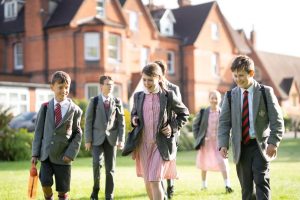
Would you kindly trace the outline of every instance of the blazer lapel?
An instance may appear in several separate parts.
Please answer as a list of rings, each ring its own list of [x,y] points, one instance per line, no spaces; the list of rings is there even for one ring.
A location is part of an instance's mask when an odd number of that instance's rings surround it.
[[[137,98],[137,111],[140,123],[143,122],[143,104],[145,96],[145,93],[144,92],[140,92]]]
[[[160,108],[159,119],[158,128],[161,127],[162,123],[163,123],[164,117],[165,111],[166,113],[166,115],[168,111],[167,110],[167,105],[168,97],[165,92],[160,91],[159,94]],[[168,117],[167,115],[165,116]],[[168,120],[167,118],[166,121]]]
[[[55,129],[55,123],[54,108],[54,99],[53,99],[49,102],[48,106],[48,110],[47,112],[48,116],[47,120],[49,120],[49,124],[53,125],[52,126],[52,130],[51,131]]]
[[[255,123],[257,115],[260,102],[261,96],[260,88],[257,83],[258,82],[254,82],[253,93],[252,107],[253,115],[253,122]]]
[[[66,113],[62,119],[60,123],[56,128],[60,127],[63,122],[65,122],[74,111],[74,107],[73,109],[74,106],[71,99],[68,99],[69,103],[69,105]]]
[[[241,111],[241,92],[240,88],[237,87],[235,90],[232,90],[232,106],[231,104],[234,113],[237,113],[233,115],[231,115],[231,116],[235,117],[231,120],[234,121],[236,122],[231,124],[236,124],[237,127],[241,127],[242,114]]]
[[[106,116],[103,100],[101,93],[98,97],[99,97],[98,100],[98,104],[100,111],[100,115],[102,115],[102,117],[100,117],[106,121],[108,121],[108,117]]]

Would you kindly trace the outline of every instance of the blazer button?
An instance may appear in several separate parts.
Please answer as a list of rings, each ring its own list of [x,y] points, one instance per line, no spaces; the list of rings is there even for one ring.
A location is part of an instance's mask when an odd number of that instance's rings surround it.
[[[56,135],[56,133],[52,134],[55,135]]]
[[[52,142],[51,140],[51,144],[54,144],[53,140]]]

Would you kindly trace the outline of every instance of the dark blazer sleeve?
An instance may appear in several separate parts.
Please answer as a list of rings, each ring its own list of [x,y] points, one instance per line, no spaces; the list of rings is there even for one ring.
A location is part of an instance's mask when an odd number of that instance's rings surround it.
[[[82,114],[82,110],[77,106],[75,107],[77,108],[76,110],[73,119],[72,131],[72,135],[70,138],[69,145],[65,153],[65,155],[73,160],[75,159],[79,151],[82,138],[82,131],[80,125],[81,118]]]
[[[194,138],[197,138],[198,136],[199,131],[200,127],[200,124],[199,124],[201,116],[201,112],[199,111],[196,115],[193,121],[192,130]]]
[[[274,93],[273,89],[271,87],[265,86],[266,95],[267,101],[268,111],[268,115],[270,124],[269,129],[270,127],[270,135],[268,139],[267,143],[272,144],[278,147],[283,135],[284,131],[284,122],[281,108],[280,107],[277,98]]]
[[[118,109],[119,109],[117,113],[118,127],[118,142],[124,142],[125,140],[125,120],[124,111],[122,103],[120,99],[118,99]]]
[[[137,109],[137,99],[140,93],[141,92],[137,92],[134,94],[133,107],[131,111],[131,126],[134,127],[133,122],[132,124],[132,119],[134,116],[138,116]]]
[[[44,132],[44,128],[45,120],[47,109],[45,104],[42,104],[37,116],[36,124],[33,142],[32,145],[32,156],[37,157],[41,156],[40,155],[40,153],[42,142]]]
[[[218,148],[225,147],[228,149],[229,147],[230,131],[232,126],[231,119],[231,111],[228,100],[227,96],[227,92],[226,95],[224,97],[221,109],[221,111],[219,119],[218,134]]]
[[[189,115],[189,111],[187,107],[184,105],[182,101],[178,99],[178,98],[174,93],[173,91],[169,91],[169,95],[171,95],[172,102],[171,103],[171,109],[176,115],[175,120],[172,120],[171,123],[172,132],[174,133],[179,131],[182,127],[184,125],[187,123]]]

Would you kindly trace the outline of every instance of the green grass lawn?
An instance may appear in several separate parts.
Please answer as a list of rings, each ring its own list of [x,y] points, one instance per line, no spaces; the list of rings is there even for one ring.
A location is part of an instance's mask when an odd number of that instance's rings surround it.
[[[230,161],[230,176],[234,193],[230,194],[225,194],[225,190],[223,180],[220,172],[208,172],[208,190],[204,191],[200,191],[201,183],[201,173],[195,166],[195,161],[196,151],[189,152],[179,152],[177,162],[177,169],[179,174],[179,178],[175,183],[175,193],[174,200],[224,200],[241,199],[240,188],[236,174],[234,164]],[[287,139],[282,142],[279,150],[279,154],[277,159],[271,163],[271,178],[272,200],[300,200],[300,143],[300,139]],[[30,162],[21,161],[23,162],[0,162],[0,200],[18,200],[27,199],[27,185],[29,174]],[[134,162],[130,157],[118,157],[115,178],[116,182],[115,191],[115,199],[130,200],[142,200],[147,199],[143,179],[136,177]],[[74,162],[72,170],[72,177],[70,197],[75,200],[88,200],[92,187],[92,169],[91,158],[79,158]],[[103,180],[101,182],[102,187],[100,194],[100,199],[104,198],[104,169],[102,173]],[[41,188],[39,184],[38,199],[43,199]],[[55,192],[55,200],[57,195]]]

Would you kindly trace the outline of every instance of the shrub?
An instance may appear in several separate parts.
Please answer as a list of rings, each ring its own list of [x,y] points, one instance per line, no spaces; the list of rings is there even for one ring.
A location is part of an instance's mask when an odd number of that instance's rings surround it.
[[[23,129],[17,130],[11,129],[8,125],[8,124],[11,120],[13,116],[10,114],[9,109],[4,110],[0,108],[0,160],[11,161],[22,160],[26,160],[30,159],[31,155],[31,149],[33,137],[33,134],[27,132],[27,130]]]

